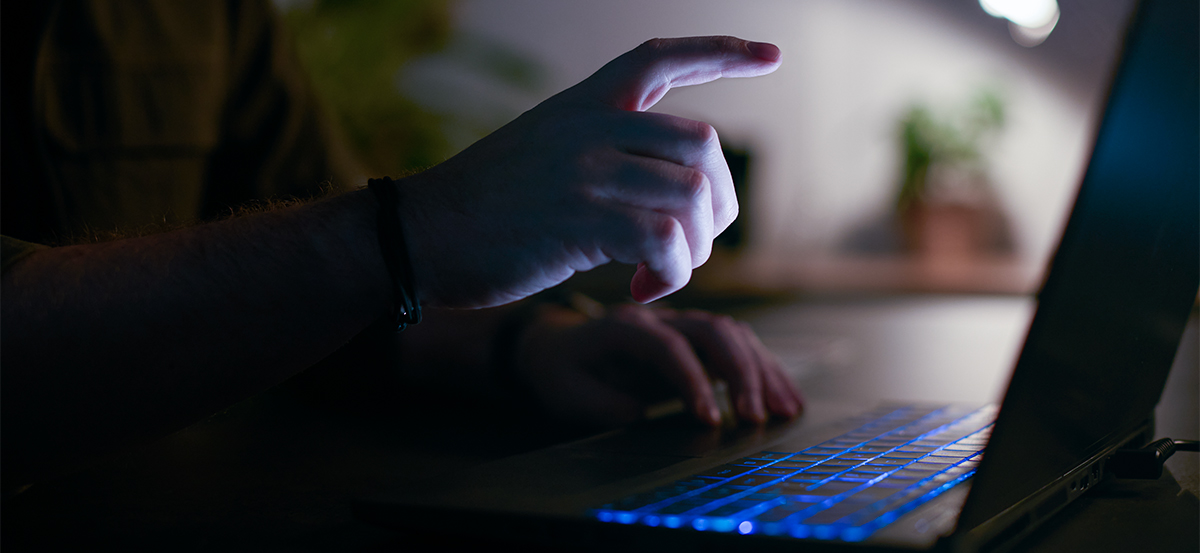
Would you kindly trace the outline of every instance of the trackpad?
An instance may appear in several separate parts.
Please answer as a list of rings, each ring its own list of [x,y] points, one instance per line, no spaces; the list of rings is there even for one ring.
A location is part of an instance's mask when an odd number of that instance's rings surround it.
[[[555,510],[556,503],[601,486],[656,471],[693,458],[689,456],[616,453],[566,447],[556,447],[491,463],[474,470],[452,485],[452,489],[444,490],[435,496],[435,501],[474,507]]]

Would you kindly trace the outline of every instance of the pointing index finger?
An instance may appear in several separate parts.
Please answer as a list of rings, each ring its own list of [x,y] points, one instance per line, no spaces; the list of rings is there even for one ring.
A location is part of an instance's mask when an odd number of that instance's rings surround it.
[[[652,39],[607,64],[590,77],[576,86],[572,96],[596,100],[628,111],[645,111],[659,101],[671,88],[705,83],[724,77],[753,77],[771,73],[780,66],[781,52],[777,47],[769,43],[752,42],[728,36]]]

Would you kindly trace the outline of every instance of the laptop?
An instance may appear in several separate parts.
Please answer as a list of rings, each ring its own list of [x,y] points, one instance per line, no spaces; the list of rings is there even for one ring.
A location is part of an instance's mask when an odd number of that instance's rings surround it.
[[[1197,3],[1190,0],[1143,1],[1132,21],[1085,176],[1039,297],[1037,309],[1000,406],[876,404],[867,407],[811,402],[803,418],[789,423],[711,431],[675,417],[652,421],[485,465],[450,481],[355,502],[357,517],[390,528],[567,546],[571,549],[740,549],[1001,551],[1009,548],[1103,478],[1106,461],[1118,447],[1140,447],[1153,437],[1153,415],[1200,285],[1200,65]]]

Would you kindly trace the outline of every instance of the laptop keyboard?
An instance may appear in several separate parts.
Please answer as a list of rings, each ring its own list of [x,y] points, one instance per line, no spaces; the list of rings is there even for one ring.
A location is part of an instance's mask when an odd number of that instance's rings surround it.
[[[760,534],[858,542],[910,511],[973,476],[989,436],[996,411],[994,405],[972,411],[957,407],[930,408],[906,407],[873,412],[863,417],[869,421],[852,431],[815,446],[798,451],[764,451],[647,492],[636,494],[593,510],[589,513],[602,522],[749,534]]]

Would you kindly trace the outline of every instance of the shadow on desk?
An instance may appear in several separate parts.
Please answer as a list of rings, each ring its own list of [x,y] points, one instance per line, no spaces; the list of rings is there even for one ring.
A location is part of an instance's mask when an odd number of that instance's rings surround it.
[[[560,427],[516,406],[375,386],[371,400],[315,403],[288,385],[263,394],[154,444],[57,481],[41,483],[0,505],[0,548],[6,553],[26,551],[403,551],[500,550],[505,544],[463,543],[458,536],[394,534],[354,520],[350,513],[351,499],[455,478],[463,471],[482,463],[583,436],[584,429]],[[1027,551],[1200,551],[1200,506],[1194,493],[1183,491],[1169,473],[1156,481],[1104,481],[1022,545]],[[1196,411],[1197,327],[1194,318],[1162,404],[1186,424],[1160,427],[1160,434],[1194,439]],[[853,333],[859,312],[878,332],[881,312],[908,327],[914,310],[929,301],[908,306],[891,301],[805,304],[795,319]],[[926,321],[934,314],[926,304],[917,314]],[[997,337],[993,325],[984,325],[979,333]],[[936,301],[969,306],[969,299]],[[863,334],[863,347],[874,347]],[[1018,304],[1012,313],[1024,313]]]
[[[526,409],[497,402],[452,397],[424,391],[389,395],[390,403],[357,410],[340,403],[315,405],[293,387],[285,386],[250,399],[156,443],[54,482],[40,483],[3,503],[1,548],[5,553],[23,551],[151,550],[156,551],[355,551],[394,539],[394,535],[357,521],[350,514],[349,501],[373,492],[454,478],[456,473],[478,464],[583,436],[587,430],[556,426]]]

